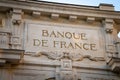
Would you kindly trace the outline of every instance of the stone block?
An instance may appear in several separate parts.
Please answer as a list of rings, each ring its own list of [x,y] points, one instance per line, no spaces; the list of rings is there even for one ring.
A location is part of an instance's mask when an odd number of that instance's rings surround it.
[[[99,6],[100,11],[101,10],[105,10],[114,11],[114,6],[111,4],[105,4],[101,3]]]
[[[115,72],[120,73],[120,58],[113,57],[109,60],[108,65],[110,66],[111,70]]]
[[[2,61],[3,63],[3,61],[6,62],[4,61],[14,64],[18,64],[23,57],[24,53],[24,50],[10,49],[0,49],[0,58]]]

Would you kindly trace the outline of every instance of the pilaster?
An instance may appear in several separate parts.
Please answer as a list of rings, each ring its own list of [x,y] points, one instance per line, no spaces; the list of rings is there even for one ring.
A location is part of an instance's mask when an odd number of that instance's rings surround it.
[[[72,60],[69,59],[69,54],[68,53],[64,53],[64,57],[65,58],[61,59],[61,67],[59,72],[56,73],[60,76],[59,77],[59,79],[57,75],[56,78],[57,76],[57,80],[77,80],[76,75],[76,73],[73,69],[72,64]],[[58,73],[59,73],[60,74],[58,74]]]
[[[22,49],[22,43],[21,45],[22,42],[21,36],[22,28],[23,23],[22,25],[23,22],[22,19],[22,14],[23,14],[21,9],[16,9],[14,8],[11,12],[11,21],[12,25],[11,23],[12,31],[11,41],[10,45],[11,43],[11,48],[14,49]]]
[[[118,53],[117,57],[120,58],[120,39],[117,39],[115,42],[115,44],[117,49],[117,53]]]
[[[108,61],[112,56],[113,58],[116,53],[115,44],[114,46],[113,34],[112,36],[113,32],[113,27],[114,21],[111,19],[105,19],[104,23],[105,37],[105,42],[106,40],[105,44],[106,54],[107,52],[106,57],[108,63]]]
[[[9,49],[11,47],[9,46],[10,38],[11,35],[10,31],[9,31],[2,29],[0,31],[0,48]]]

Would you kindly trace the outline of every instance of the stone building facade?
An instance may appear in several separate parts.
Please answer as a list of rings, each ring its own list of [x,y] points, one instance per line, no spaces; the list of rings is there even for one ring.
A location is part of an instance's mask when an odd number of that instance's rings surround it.
[[[120,80],[120,39],[116,36],[120,30],[120,12],[114,10],[114,6],[110,4],[101,4],[98,6],[85,6],[81,5],[65,4],[48,2],[33,0],[0,0],[0,80]]]

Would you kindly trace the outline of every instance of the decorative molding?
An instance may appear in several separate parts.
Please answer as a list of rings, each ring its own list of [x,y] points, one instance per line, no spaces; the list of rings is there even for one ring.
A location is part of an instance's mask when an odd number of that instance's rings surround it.
[[[74,75],[72,73],[68,73],[64,72],[65,73],[61,72],[61,80],[74,80]]]
[[[10,36],[11,36],[9,32],[3,31],[0,30],[0,48],[6,48],[6,49],[10,48],[10,44],[9,46],[10,40]]]
[[[113,57],[112,56],[107,64],[110,66],[111,70],[117,73],[120,73],[120,58]]]
[[[21,9],[21,6],[23,10],[33,11],[37,11],[51,13],[55,13],[66,14],[71,15],[86,16],[97,17],[101,18],[99,17],[104,18],[102,17],[109,18],[120,19],[120,13],[113,11],[109,12],[111,11],[103,10],[97,10],[100,8],[95,7],[97,8],[93,7],[77,6],[71,5],[73,6],[69,5],[63,5],[65,4],[60,5],[62,4],[47,3],[47,4],[43,2],[39,2],[39,3],[32,1],[25,1],[27,2],[21,1],[16,2],[18,1],[0,1],[0,6],[13,8],[17,8]],[[32,8],[29,7],[33,6],[32,7]],[[53,7],[54,4],[54,9]],[[20,5],[17,5],[18,4]]]
[[[13,19],[12,21],[13,25],[19,25],[23,22],[21,20],[17,19]]]
[[[30,54],[30,56],[37,57],[41,57],[39,56],[44,55],[48,57],[49,59],[58,60],[62,59],[64,55],[63,53],[59,52],[59,55],[58,52],[39,52],[35,54]]]
[[[61,69],[64,70],[72,70],[72,61],[67,59],[62,59],[61,62]]]
[[[35,54],[27,54],[34,57],[39,57],[43,55],[47,56],[49,59],[58,60],[65,59],[69,59],[73,61],[81,61],[86,58],[87,58],[92,61],[104,61],[105,59],[101,57],[93,57],[90,55],[83,55],[79,53],[75,53],[63,52],[39,52]]]
[[[86,80],[117,80],[115,79],[106,78],[100,77],[102,78],[97,77],[99,78],[95,77],[86,77]]]
[[[36,17],[40,17],[41,13],[42,12],[34,11],[33,11],[32,15]]]
[[[116,39],[118,40],[114,41],[114,44],[120,44],[120,39]]]
[[[15,44],[18,45],[16,44],[20,45],[21,44],[20,37],[14,36],[12,36],[11,39],[11,44]]]
[[[12,21],[13,25],[18,25],[19,26],[22,22],[22,13],[23,15],[22,9],[17,8],[13,8],[12,12],[11,10]]]
[[[114,43],[116,47],[118,56],[120,59],[120,39],[119,38],[115,41],[114,42]]]
[[[58,19],[59,18],[59,14],[52,13],[51,16],[52,19]]]
[[[13,64],[19,64],[22,59],[24,55],[24,50],[10,49],[0,49],[0,56],[1,54],[0,59],[5,60],[5,62],[7,62]]]
[[[113,19],[110,19],[106,18],[105,21],[105,23],[113,24],[114,23]]]
[[[114,30],[110,28],[106,28],[105,30],[107,34],[108,32],[110,35],[113,31]]]
[[[106,45],[106,51],[108,55],[107,57],[109,58],[113,57],[117,57],[118,56],[118,52],[116,46],[113,44],[108,44],[110,45]]]
[[[64,70],[62,71],[58,72],[60,73],[56,73],[58,74],[60,78],[57,80],[78,80],[77,77],[76,73],[75,72],[71,70],[72,71],[68,70]]]
[[[21,41],[20,37],[14,36],[13,37],[12,35],[10,44],[12,49],[21,49]]]
[[[22,13],[23,15],[22,9],[18,8],[12,8],[14,9],[10,11],[11,13],[11,20],[12,26],[11,24],[12,28],[12,31],[11,29],[12,33],[11,40],[10,44],[12,49],[22,49],[22,48],[21,44],[22,46],[21,42],[22,44],[22,39],[20,38],[21,36],[20,37],[21,33],[22,26],[21,28],[22,24],[21,26],[22,22]]]
[[[77,20],[77,16],[70,15],[69,18],[69,20],[73,21]]]
[[[90,23],[94,22],[95,20],[95,18],[93,17],[87,17],[87,22]]]
[[[105,29],[106,33],[112,34],[113,30],[113,25],[114,23],[113,19],[108,19],[107,17],[105,20]]]
[[[17,79],[21,80],[19,79],[25,80],[40,80],[38,79],[42,80],[45,80],[45,74],[34,73],[28,72],[30,71],[26,72],[22,71],[24,72],[14,72],[13,75],[13,80],[17,80]],[[18,79],[20,78],[18,77],[22,77],[23,78]]]

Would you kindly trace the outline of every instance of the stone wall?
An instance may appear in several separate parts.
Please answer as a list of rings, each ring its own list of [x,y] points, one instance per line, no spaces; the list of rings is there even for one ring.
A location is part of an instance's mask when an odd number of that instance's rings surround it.
[[[114,11],[113,5],[107,4],[101,4],[95,7],[84,6],[80,6],[65,4],[46,2],[42,1],[22,0],[1,0],[0,3],[0,33],[0,80],[119,80],[120,78],[119,73],[120,75],[120,49],[119,51],[120,44],[120,40],[117,36],[117,34],[120,30],[119,28],[120,24],[120,14],[118,11]]]

